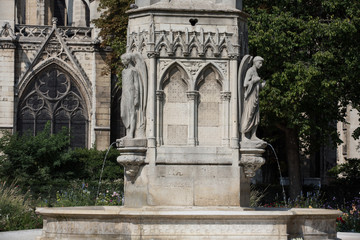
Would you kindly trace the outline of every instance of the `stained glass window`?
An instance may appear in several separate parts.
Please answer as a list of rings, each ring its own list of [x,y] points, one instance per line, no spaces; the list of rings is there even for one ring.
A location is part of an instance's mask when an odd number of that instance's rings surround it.
[[[50,121],[51,127],[51,133],[57,133],[64,127],[70,129],[71,143],[72,147],[87,147],[88,120],[86,106],[78,89],[68,74],[60,68],[53,66],[42,72],[30,83],[19,102],[17,130],[21,133],[30,132],[35,135],[40,131],[43,130],[46,123]]]

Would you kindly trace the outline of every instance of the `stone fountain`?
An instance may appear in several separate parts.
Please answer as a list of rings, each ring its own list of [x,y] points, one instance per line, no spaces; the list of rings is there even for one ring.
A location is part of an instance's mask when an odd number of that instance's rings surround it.
[[[335,219],[341,212],[319,209],[260,209],[250,208],[250,180],[265,161],[262,156],[267,143],[257,138],[256,131],[259,121],[259,91],[266,85],[257,72],[264,62],[263,58],[248,55],[246,14],[241,11],[241,1],[231,0],[137,0],[133,9],[129,11],[129,21],[127,39],[127,53],[121,57],[125,68],[122,74],[123,88],[121,112],[127,135],[116,142],[120,155],[117,161],[125,167],[125,206],[116,207],[40,208],[36,211],[44,217],[44,227],[41,239],[282,239],[336,239]]]

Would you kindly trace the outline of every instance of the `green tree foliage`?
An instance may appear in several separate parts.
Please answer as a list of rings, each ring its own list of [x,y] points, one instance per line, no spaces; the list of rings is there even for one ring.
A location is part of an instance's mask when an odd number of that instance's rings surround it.
[[[329,171],[332,176],[336,177],[336,181],[340,184],[344,184],[350,186],[360,186],[360,159],[347,159],[345,163],[336,166]]]
[[[304,147],[310,150],[316,150],[319,146],[328,144],[330,138],[333,143],[339,143],[335,122],[344,121],[345,111],[345,106],[351,102],[355,107],[359,105],[360,75],[360,33],[360,1],[356,0],[339,1],[335,0],[244,0],[244,11],[250,14],[249,23],[249,39],[250,51],[252,55],[259,55],[265,58],[262,76],[267,80],[267,86],[261,94],[261,109],[263,118],[262,122],[267,128],[276,127],[282,131],[286,139],[286,146],[290,183],[292,187],[290,193],[291,197],[295,197],[301,192],[301,185],[299,157],[299,148]]]
[[[70,144],[70,139],[67,130],[63,129],[60,133],[51,135],[50,132],[50,125],[47,124],[44,130],[40,132],[36,137],[31,134],[25,134],[23,135],[7,133],[0,139],[0,151],[4,154],[0,156],[0,174],[1,178],[5,177],[12,182],[16,179],[18,184],[24,187],[32,187],[33,192],[43,192],[48,190],[51,186],[47,185],[52,183],[54,179],[63,180],[64,184],[67,179],[72,178],[76,176],[76,171],[79,167],[77,163],[67,161],[67,154]]]
[[[33,194],[43,196],[54,195],[56,191],[68,188],[72,180],[78,180],[95,181],[99,179],[106,151],[99,151],[95,149],[70,149],[70,138],[67,130],[65,129],[56,134],[50,134],[50,125],[47,124],[44,130],[40,132],[35,136],[31,134],[20,135],[16,134],[13,135],[7,132],[0,139],[0,150],[3,154],[0,157],[0,179],[7,180],[11,182],[16,180],[18,185],[25,189],[30,189]],[[117,149],[111,149],[107,157],[106,163],[102,179],[107,180],[113,180],[123,178],[123,171],[120,165],[116,161],[118,154]]]
[[[99,19],[93,20],[96,26],[101,29],[99,35],[103,41],[101,44],[104,48],[108,46],[112,48],[112,52],[109,56],[108,61],[112,71],[114,74],[118,74],[122,71],[120,56],[126,51],[126,47],[128,16],[126,12],[129,8],[130,4],[134,0],[101,0],[99,6],[99,11],[103,11]]]

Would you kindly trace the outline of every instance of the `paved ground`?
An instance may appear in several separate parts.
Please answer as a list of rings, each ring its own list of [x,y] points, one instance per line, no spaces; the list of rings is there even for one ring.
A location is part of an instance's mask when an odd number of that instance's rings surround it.
[[[36,238],[36,236],[40,236],[41,234],[41,229],[36,229],[34,230],[12,231],[10,232],[0,232],[0,240],[35,240]],[[337,237],[342,240],[360,240],[360,233],[338,233]]]
[[[34,230],[28,230],[16,231],[4,232],[0,232],[0,240],[35,240],[37,236],[40,236],[41,234],[42,229],[36,229]]]

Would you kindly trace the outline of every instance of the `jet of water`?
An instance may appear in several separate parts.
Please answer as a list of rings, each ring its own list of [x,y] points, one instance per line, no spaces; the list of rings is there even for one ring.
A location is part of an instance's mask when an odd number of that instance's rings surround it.
[[[273,147],[270,143],[267,143],[270,147],[272,150],[276,159],[278,167],[278,169],[280,177],[280,183],[282,187],[283,201],[284,199],[285,206],[287,206],[286,196],[284,186],[284,184],[282,180],[283,178],[281,172],[279,161],[276,153]]]
[[[117,142],[112,142],[114,143],[110,144],[110,146],[109,146],[104,158],[102,167],[99,180],[97,193],[96,197],[95,206],[97,205],[97,201],[99,196],[101,184],[102,176],[105,164],[107,157],[108,154],[112,146],[113,145]]]

